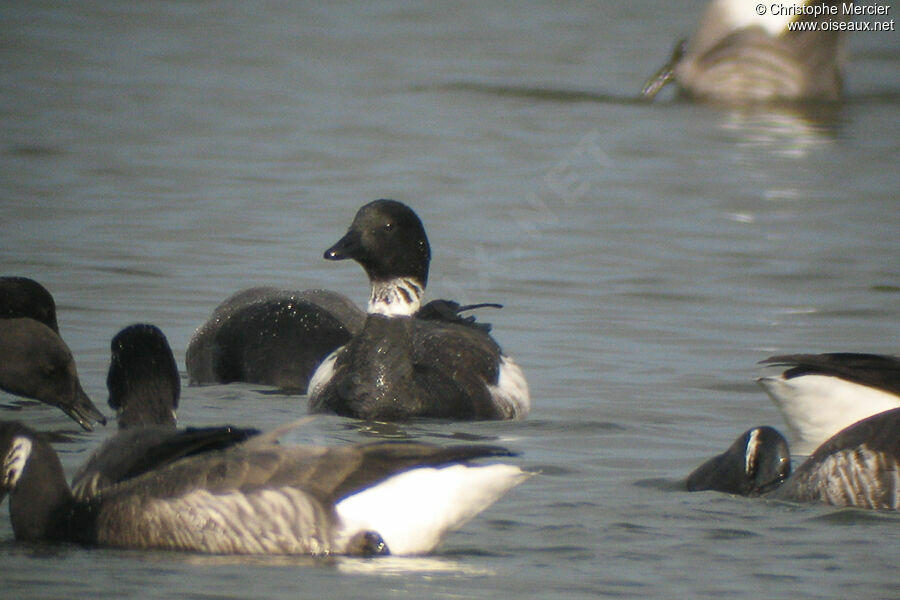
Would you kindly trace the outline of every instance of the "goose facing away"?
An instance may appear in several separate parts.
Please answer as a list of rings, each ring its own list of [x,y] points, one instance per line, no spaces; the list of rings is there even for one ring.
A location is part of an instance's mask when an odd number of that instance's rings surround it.
[[[428,279],[430,247],[422,222],[411,208],[394,200],[375,200],[360,208],[346,234],[324,253],[327,260],[354,260],[362,266],[370,281],[370,296],[366,319],[361,331],[322,362],[309,383],[310,412],[328,412],[349,417],[378,420],[401,420],[420,417],[466,420],[515,419],[524,417],[530,409],[530,396],[524,375],[516,363],[502,351],[485,327],[457,317],[460,306],[444,301],[420,305]]]
[[[788,367],[781,374],[762,377],[757,380],[784,418],[792,448],[795,453],[807,455],[840,430],[871,415],[900,406],[900,358],[888,355],[853,353],[828,353],[824,354],[801,354],[772,356],[761,363],[774,367]]]
[[[723,456],[728,456],[727,461],[717,457],[703,464],[689,476],[688,481],[703,481],[717,484],[694,488],[690,490],[710,489],[745,495],[764,494],[768,498],[797,502],[817,502],[843,507],[900,510],[900,409],[893,409],[869,417],[851,425],[828,440],[809,456],[791,476],[773,479],[761,489],[754,488],[751,476],[741,467],[741,463],[753,461],[771,472],[777,472],[789,457],[786,441],[780,436],[757,437],[757,443],[746,443],[759,428],[755,428],[742,435]],[[729,483],[742,479],[743,483],[736,485]]]
[[[365,314],[351,301],[342,295],[326,290],[287,291],[266,287],[242,290],[228,298],[214,310],[213,314],[192,336],[186,352],[186,363],[189,379],[194,384],[243,382],[264,384],[291,390],[306,391],[310,377],[323,358],[336,348],[347,342],[362,326]]]
[[[181,388],[180,377],[174,356],[163,332],[156,326],[149,324],[134,324],[123,329],[111,340],[111,359],[107,379],[107,386],[109,393],[109,406],[116,411],[119,429],[149,425],[174,426]]]
[[[0,495],[10,495],[10,515],[16,539],[62,541],[121,548],[177,550],[219,554],[424,554],[434,549],[447,532],[457,529],[531,475],[509,464],[472,464],[479,458],[510,455],[505,449],[483,445],[440,447],[416,443],[383,442],[331,448],[306,446],[276,445],[267,433],[228,449],[186,458],[108,488],[89,500],[75,500],[66,484],[58,457],[41,437],[21,423],[0,422]]]
[[[138,324],[125,327],[111,341],[111,358],[107,381],[110,407],[116,410],[119,432],[105,441],[78,470],[72,480],[72,490],[77,499],[95,496],[108,487],[186,457],[227,448],[260,433],[257,429],[228,426],[176,429],[176,413],[180,392],[180,380],[174,356],[163,332],[153,324]]]
[[[828,0],[804,0],[764,5],[738,0],[712,0],[707,6],[693,35],[685,42],[679,42],[669,62],[645,84],[641,95],[651,99],[669,82],[676,82],[681,93],[692,98],[730,103],[759,102],[778,100],[839,100],[842,92],[845,57],[843,32],[820,26],[824,21],[847,21],[842,5],[847,3]],[[819,11],[820,15],[808,14],[811,10]],[[759,7],[764,8],[762,16],[757,11]],[[806,26],[805,22],[814,23],[815,27]]]
[[[106,420],[84,391],[78,377],[73,356],[65,342],[47,325],[31,318],[0,318],[0,389],[15,395],[40,401],[59,408],[86,430],[92,430],[94,421],[106,425]]]

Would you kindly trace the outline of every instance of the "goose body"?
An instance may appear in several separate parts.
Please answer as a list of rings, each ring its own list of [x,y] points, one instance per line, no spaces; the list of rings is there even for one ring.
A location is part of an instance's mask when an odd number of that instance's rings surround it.
[[[325,290],[287,291],[270,288],[252,288],[234,294],[217,307],[210,318],[192,335],[186,354],[186,363],[190,382],[197,384],[241,382],[257,383],[306,392],[310,376],[326,355],[349,340],[362,326],[364,314],[354,303],[342,295]]]
[[[787,367],[781,374],[762,377],[757,380],[784,418],[792,448],[796,453],[807,455],[839,431],[864,418],[900,406],[900,357],[885,355],[850,353],[830,353],[826,354],[801,354],[774,356],[762,361],[766,366]]]
[[[360,208],[346,235],[324,253],[327,260],[353,259],[363,267],[369,277],[371,290],[366,319],[360,332],[326,358],[313,375],[308,391],[310,412],[327,412],[350,417],[377,420],[403,420],[418,417],[470,420],[523,418],[530,408],[530,396],[523,372],[509,356],[505,355],[484,326],[458,317],[459,306],[442,300],[422,306],[431,252],[422,222],[409,207],[394,200],[377,200]]]
[[[869,417],[842,430],[818,447],[791,476],[787,441],[771,428],[755,428],[743,433],[725,453],[702,464],[688,478],[689,491],[709,489],[744,495],[764,495],[768,498],[797,502],[817,502],[843,507],[900,510],[900,409],[893,409]]]
[[[842,95],[844,60],[844,32],[818,26],[825,21],[846,21],[840,2],[826,0],[805,0],[763,5],[763,15],[758,14],[756,4],[738,0],[712,0],[707,6],[693,35],[685,42],[679,43],[669,62],[647,82],[641,95],[652,99],[667,83],[674,81],[684,95],[697,99],[731,103],[756,102],[778,100],[837,100]],[[816,22],[817,28],[791,29],[791,23],[801,23],[805,21]],[[820,14],[809,14],[813,9]]]
[[[0,428],[0,455],[3,467],[1,492],[10,494],[10,515],[17,540],[58,540],[121,548],[178,550],[219,554],[419,554],[431,551],[447,532],[457,529],[529,476],[519,468],[507,464],[472,465],[475,459],[510,454],[503,449],[487,446],[455,446],[443,448],[424,444],[383,442],[333,448],[281,445],[265,434],[228,449],[185,458],[108,488],[88,500],[76,500],[66,486],[59,460],[44,439],[20,423],[1,423]]]

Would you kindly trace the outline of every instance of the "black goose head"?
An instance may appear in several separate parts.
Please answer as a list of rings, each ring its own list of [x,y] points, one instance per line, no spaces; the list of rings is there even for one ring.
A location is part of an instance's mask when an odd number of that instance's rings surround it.
[[[427,284],[428,271],[430,260],[430,248],[423,225],[414,211],[404,204],[393,200],[381,199],[369,203],[360,208],[346,234],[324,253],[324,258],[330,260],[354,259],[363,267],[371,282],[384,282],[400,278],[413,278],[423,289]]]
[[[58,334],[58,328],[55,302],[49,291],[36,281],[25,277],[16,277],[6,276],[0,278],[0,318],[15,318],[26,317],[34,319],[44,324]]]
[[[89,432],[94,421],[106,425],[105,418],[92,403],[80,384],[72,354],[61,338],[47,326],[31,318],[0,319],[0,388],[12,394],[34,399],[59,408]]]
[[[109,406],[116,411],[119,428],[154,425],[174,426],[180,393],[180,379],[175,359],[165,336],[158,327],[148,324],[136,324],[122,329],[111,341],[111,360],[107,380],[107,387],[109,391]]]
[[[707,461],[691,473],[687,479],[687,487],[689,491],[713,490],[748,496],[760,495],[779,487],[790,474],[791,469],[789,447],[783,436],[773,428],[764,426],[750,429],[737,438],[727,451]]]

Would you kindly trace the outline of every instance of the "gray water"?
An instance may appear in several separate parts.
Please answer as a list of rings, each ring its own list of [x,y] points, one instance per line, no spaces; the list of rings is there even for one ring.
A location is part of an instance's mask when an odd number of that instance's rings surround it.
[[[322,251],[342,235],[360,204],[386,196],[412,204],[428,228],[434,254],[429,296],[504,303],[504,309],[481,314],[530,379],[534,409],[526,421],[511,423],[419,423],[379,429],[327,415],[294,433],[291,441],[336,444],[397,436],[442,443],[461,438],[502,443],[522,453],[516,463],[540,472],[425,558],[372,560],[248,559],[15,544],[4,507],[0,521],[0,583],[9,598],[454,598],[561,597],[893,598],[897,596],[898,515],[682,492],[679,483],[691,469],[753,425],[783,423],[757,384],[757,360],[783,352],[863,351],[896,353],[900,336],[900,206],[897,199],[900,129],[900,39],[894,31],[851,36],[847,102],[838,107],[733,109],[685,104],[667,97],[652,105],[632,100],[644,81],[667,57],[676,38],[689,32],[704,2],[482,2],[5,2],[0,5],[0,273],[35,277],[56,296],[62,335],[73,350],[86,392],[105,410],[109,339],[132,322],[154,322],[166,332],[182,368],[188,339],[219,302],[236,290],[261,284],[296,289],[327,287],[364,303],[368,287],[358,265],[322,261]],[[305,415],[305,398],[244,384],[183,389],[181,423],[271,426]],[[0,414],[59,434],[58,449],[69,474],[114,428],[84,434],[58,410],[2,395]]]

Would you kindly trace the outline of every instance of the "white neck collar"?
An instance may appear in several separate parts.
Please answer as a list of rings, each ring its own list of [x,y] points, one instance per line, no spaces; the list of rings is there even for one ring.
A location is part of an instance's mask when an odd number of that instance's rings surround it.
[[[411,316],[417,312],[421,305],[421,299],[424,293],[424,288],[416,278],[400,277],[385,281],[372,282],[371,294],[367,310],[368,314],[378,314],[390,317]]]

